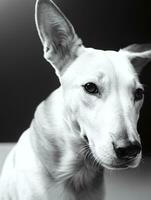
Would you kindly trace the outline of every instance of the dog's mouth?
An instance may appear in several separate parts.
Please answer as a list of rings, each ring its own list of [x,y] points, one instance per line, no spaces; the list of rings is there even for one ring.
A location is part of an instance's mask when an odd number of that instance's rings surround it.
[[[119,162],[114,162],[110,164],[104,163],[102,163],[102,166],[108,169],[114,170],[119,169],[133,168],[137,166],[139,164],[136,163],[136,159],[131,159],[131,160]]]
[[[92,148],[86,135],[83,136],[84,140],[82,146],[82,155],[85,161],[90,164],[90,165],[94,167],[105,168],[113,170],[119,169],[134,168],[138,166],[140,162],[141,158],[141,152],[135,157],[131,157],[123,159],[119,159],[118,157],[113,154],[114,156],[112,157],[111,155],[109,159],[102,159],[98,157],[96,153],[94,149],[95,148]]]
[[[141,158],[141,157],[139,154],[137,157],[130,159],[121,160],[117,158],[113,158],[112,161],[108,162],[104,162],[100,160],[96,154],[94,153],[93,152],[90,147],[88,143],[86,141],[83,146],[83,148],[82,153],[84,158],[86,162],[90,164],[91,166],[99,168],[103,168],[102,167],[107,169],[114,170],[118,169],[119,170],[121,169],[134,168],[138,166],[140,162]]]
[[[121,160],[117,158],[117,159],[115,158],[109,163],[102,162],[102,166],[105,168],[113,170],[120,169],[135,168],[138,166],[141,160],[141,152],[137,157],[129,159]]]

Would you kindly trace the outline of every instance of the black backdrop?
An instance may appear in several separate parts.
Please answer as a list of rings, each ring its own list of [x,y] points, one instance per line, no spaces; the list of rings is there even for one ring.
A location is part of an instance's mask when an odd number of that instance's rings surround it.
[[[42,57],[42,47],[38,37],[34,22],[34,8],[35,0],[1,0],[0,3],[0,93],[0,142],[12,142],[16,141],[22,132],[29,126],[36,107],[43,99],[47,97],[50,92],[57,88],[59,84],[53,69],[50,66]],[[151,42],[151,5],[150,0],[127,0],[123,1],[119,0],[81,0],[56,0],[56,2],[67,16],[73,24],[79,36],[83,39],[85,46],[90,46],[102,49],[118,49],[132,43],[138,43]],[[151,64],[145,68],[140,78],[145,85],[146,93],[145,102],[141,114],[138,128],[142,138],[144,152],[149,153],[151,152],[151,143],[150,128],[151,120],[150,116],[151,108],[151,102],[150,93],[151,81],[150,77],[151,73]]]

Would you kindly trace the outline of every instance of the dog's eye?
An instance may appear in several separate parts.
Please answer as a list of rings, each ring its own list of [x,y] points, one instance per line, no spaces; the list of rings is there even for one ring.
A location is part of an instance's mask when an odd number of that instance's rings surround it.
[[[90,93],[91,94],[97,94],[99,92],[97,87],[96,84],[95,84],[91,82],[90,82],[88,83],[87,83],[84,85],[83,86],[86,92]]]
[[[137,90],[136,88],[134,95],[135,101],[139,101],[139,100],[143,99],[144,94],[144,90],[142,88],[138,88]]]

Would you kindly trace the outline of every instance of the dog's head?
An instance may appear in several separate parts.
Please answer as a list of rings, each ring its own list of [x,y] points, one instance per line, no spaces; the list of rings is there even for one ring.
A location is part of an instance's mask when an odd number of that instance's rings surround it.
[[[143,103],[144,95],[144,90],[142,85],[139,81],[138,76],[144,66],[150,59],[151,55],[151,51],[147,45],[132,45],[119,51],[106,51],[89,48],[85,48],[75,32],[73,27],[60,10],[56,7],[52,1],[46,0],[39,0],[36,5],[36,23],[39,35],[44,48],[44,56],[51,64],[55,69],[60,80],[64,99],[65,116],[75,133],[79,138],[84,139],[88,143],[94,157],[103,166],[109,168],[118,168],[133,167],[137,166],[141,158],[141,148],[140,139],[137,130],[137,123],[139,116],[140,109]]]

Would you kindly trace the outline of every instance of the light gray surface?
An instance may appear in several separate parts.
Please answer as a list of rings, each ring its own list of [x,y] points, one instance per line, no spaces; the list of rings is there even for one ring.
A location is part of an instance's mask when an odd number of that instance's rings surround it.
[[[13,143],[0,143],[0,173],[1,171],[2,165],[7,155],[14,145]]]
[[[104,200],[151,200],[151,157],[145,157],[142,161],[141,165],[138,168],[125,170],[119,171],[106,171],[106,176],[105,176],[107,192],[106,190],[106,199]]]
[[[105,200],[151,200],[151,157],[145,157],[142,162],[140,166],[136,169],[132,169],[119,171],[110,171],[106,170],[105,175],[106,192],[106,196]],[[15,144],[0,144],[0,169],[1,171],[2,164],[4,161],[6,156],[10,150],[14,145]]]

